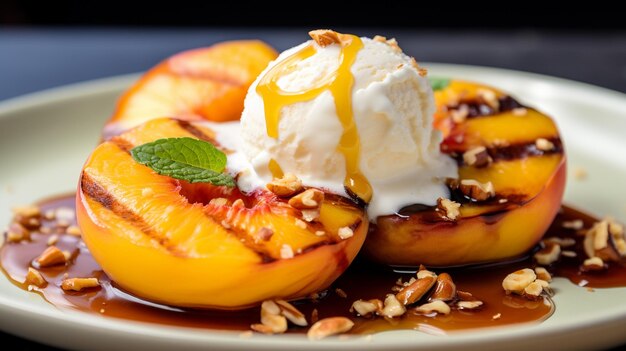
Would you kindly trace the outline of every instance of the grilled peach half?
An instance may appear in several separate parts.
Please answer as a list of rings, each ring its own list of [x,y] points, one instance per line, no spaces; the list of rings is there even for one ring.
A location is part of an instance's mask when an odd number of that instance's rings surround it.
[[[457,160],[459,167],[459,180],[451,183],[451,199],[460,205],[457,212],[449,216],[445,206],[432,207],[417,205],[404,207],[397,214],[376,218],[364,247],[367,254],[376,261],[396,266],[415,266],[421,264],[432,266],[451,266],[475,264],[510,259],[523,255],[537,244],[560,208],[566,177],[566,159],[556,125],[548,116],[534,109],[523,106],[507,94],[490,87],[470,82],[453,81],[445,88],[435,92],[437,107],[435,124],[446,135],[440,149]]]
[[[122,132],[153,118],[166,117],[174,117],[189,120],[209,120],[218,122],[239,119],[243,108],[243,102],[249,86],[271,60],[276,59],[277,53],[271,47],[260,41],[232,41],[217,44],[210,47],[196,49],[179,53],[165,60],[150,70],[121,97],[114,113],[106,125],[103,134],[105,138]]]
[[[251,194],[243,194],[235,188],[220,187],[205,183],[189,183],[157,174],[153,170],[134,161],[129,152],[132,147],[162,138],[189,137],[215,142],[213,132],[199,125],[176,119],[155,119],[100,144],[91,154],[83,168],[77,194],[77,216],[84,240],[93,256],[107,274],[122,288],[142,298],[169,305],[201,308],[234,309],[249,307],[271,298],[298,299],[327,288],[349,265],[362,246],[369,226],[364,211],[348,199],[325,193],[316,219],[306,221],[302,211],[291,206],[288,201],[267,190],[258,190]]]

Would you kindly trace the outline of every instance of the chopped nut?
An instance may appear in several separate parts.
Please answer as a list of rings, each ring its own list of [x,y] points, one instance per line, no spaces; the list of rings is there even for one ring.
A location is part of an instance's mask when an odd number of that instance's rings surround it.
[[[501,317],[501,313],[498,313],[492,316],[493,321],[494,320],[500,319]]]
[[[302,215],[302,219],[306,221],[307,222],[312,222],[318,219],[320,214],[320,213],[319,209],[303,209],[305,210],[301,210]]]
[[[611,218],[606,218],[601,221],[594,224],[585,234],[585,238],[583,243],[585,251],[588,257],[592,257],[596,256],[605,261],[620,261],[622,257],[626,256],[626,239],[624,236],[624,230],[622,225],[616,222]]]
[[[60,237],[56,234],[54,234],[50,236],[47,241],[47,245],[50,246],[54,245],[58,242],[59,238]]]
[[[349,227],[340,227],[338,231],[338,236],[342,239],[344,240],[349,238],[353,236],[353,230]]]
[[[66,233],[70,235],[77,236],[81,236],[81,231],[79,227],[75,225],[71,225],[66,229]]]
[[[65,264],[66,262],[66,257],[62,251],[55,246],[49,246],[36,260],[40,267],[47,267],[56,265]]]
[[[340,34],[332,30],[328,29],[319,29],[317,30],[313,30],[309,32],[310,37],[316,42],[319,46],[324,47],[335,43],[340,44],[341,40]]]
[[[296,325],[301,326],[307,326],[308,324],[305,317],[303,313],[301,312],[291,304],[284,300],[276,300],[275,302],[280,309],[280,313],[284,316],[291,322]]]
[[[461,204],[448,199],[442,198],[437,199],[437,208],[445,214],[445,218],[449,219],[453,221],[460,215],[460,208]]]
[[[19,242],[23,240],[30,240],[30,231],[20,223],[15,222],[11,223],[6,233],[6,240],[9,242]]]
[[[17,216],[30,217],[36,217],[41,215],[41,211],[39,207],[37,206],[31,205],[28,205],[24,206],[17,206],[12,208],[12,212]]]
[[[472,310],[480,308],[483,304],[483,302],[478,300],[474,300],[476,301],[461,301],[457,302],[457,308],[461,309],[462,310]]]
[[[396,294],[396,298],[400,301],[405,305],[409,305],[414,303],[418,301],[432,288],[436,281],[436,277],[430,276],[425,276],[424,278],[415,280],[413,283],[405,287],[399,292]]]
[[[535,260],[542,265],[549,265],[558,260],[560,256],[561,252],[561,246],[553,242],[544,242],[544,247],[534,255]]]
[[[491,90],[485,89],[479,89],[477,92],[478,96],[487,104],[494,110],[497,111],[499,110],[499,101],[495,92]]]
[[[274,330],[272,327],[262,324],[256,323],[258,324],[252,324],[250,327],[252,330],[257,332],[270,335],[275,334]]]
[[[281,309],[275,301],[267,300],[262,303],[261,308],[261,324],[268,327],[271,334],[278,333],[284,333],[287,329],[287,321],[286,317],[281,314]],[[260,331],[264,328],[260,327],[258,331],[265,333],[268,331]],[[255,328],[252,329],[256,330]]]
[[[302,229],[306,229],[307,228],[307,224],[303,221],[297,218],[295,218],[294,221],[296,226]]]
[[[313,324],[307,333],[307,337],[311,340],[319,340],[326,337],[339,334],[344,333],[348,331],[354,326],[354,322],[347,318],[343,317],[331,317],[320,320]]]
[[[459,124],[465,122],[466,119],[469,114],[469,109],[468,105],[464,104],[461,104],[458,108],[450,110],[450,115],[453,122]]]
[[[584,222],[580,219],[575,219],[577,220],[565,221],[562,223],[562,227],[568,229],[579,230],[583,228],[584,226]]]
[[[294,195],[298,193],[303,190],[302,184],[300,179],[296,177],[293,173],[287,173],[281,178],[275,179],[271,182],[267,184],[267,188],[272,192],[278,196],[283,197],[289,197]]]
[[[554,149],[554,144],[548,140],[544,138],[538,138],[537,140],[536,138],[535,144],[536,148],[542,151],[550,151]]]
[[[63,219],[59,219],[55,222],[55,226],[58,228],[66,228],[70,226],[71,224],[69,220]]]
[[[269,228],[265,227],[261,227],[261,229],[256,233],[255,238],[255,242],[264,241],[269,241],[273,235],[275,233]]]
[[[294,257],[294,253],[293,250],[291,246],[287,244],[283,244],[280,250],[280,255],[282,259],[290,259]]]
[[[32,285],[40,288],[45,286],[47,282],[46,281],[43,277],[40,272],[34,269],[29,267],[28,270],[27,274],[25,278],[25,284]]]
[[[526,297],[537,297],[543,292],[543,288],[542,284],[536,281],[529,284],[529,285],[524,288],[524,294],[522,294]]]
[[[483,201],[495,195],[495,190],[493,185],[490,181],[485,183],[481,183],[476,180],[470,179],[463,179],[460,183],[459,188],[463,194],[475,200],[479,201]]]
[[[375,299],[367,301],[359,299],[359,300],[354,301],[351,307],[350,312],[356,312],[359,316],[368,317],[372,315],[377,313],[383,309],[383,304],[381,300]]]
[[[72,221],[74,220],[75,216],[75,212],[72,208],[68,207],[60,207],[55,210],[55,218],[59,220]]]
[[[97,278],[70,278],[62,281],[61,288],[65,291],[81,291],[85,289],[98,287],[100,284]]]
[[[489,165],[493,161],[489,155],[485,146],[479,146],[471,149],[463,153],[463,159],[465,163],[469,166],[473,166],[478,168],[483,167]]]
[[[343,298],[347,298],[347,295],[344,290],[340,289],[341,288],[337,288],[336,287],[335,292],[339,297]]]
[[[429,314],[434,312],[442,314],[449,314],[451,310],[449,306],[444,302],[439,300],[438,300],[424,304],[420,306],[415,309],[415,312],[425,314]]]
[[[327,234],[323,231],[316,231],[315,234],[317,236],[323,236]]]
[[[536,280],[536,275],[534,271],[530,269],[526,268],[517,271],[510,274],[505,277],[502,283],[503,288],[507,294],[514,293],[519,294],[523,294],[525,288]]]
[[[607,267],[602,259],[598,257],[592,257],[585,260],[581,268],[584,271],[597,271],[606,269]]]
[[[437,276],[436,284],[435,287],[434,292],[430,298],[429,301],[439,300],[444,301],[448,301],[453,300],[456,296],[456,286],[451,277],[448,273],[442,273]]]
[[[574,251],[568,250],[564,250],[560,252],[563,257],[566,257],[573,258],[577,256],[577,253]]]
[[[216,206],[216,207],[228,205],[228,201],[226,198],[218,197],[219,198],[214,198],[209,201],[209,205]]]
[[[552,242],[562,247],[570,247],[575,245],[576,244],[576,240],[572,238],[567,238],[552,237],[544,239],[545,242]]]
[[[422,279],[428,277],[430,277],[437,278],[437,274],[424,268],[420,268],[420,269],[416,274],[417,279]]]
[[[536,275],[537,279],[540,279],[544,281],[549,282],[552,280],[552,276],[551,275],[545,268],[541,267],[536,267],[535,270]]]
[[[518,116],[523,116],[527,114],[527,109],[525,108],[515,108],[511,111],[513,115]]]
[[[391,318],[397,317],[402,315],[407,311],[403,304],[400,303],[394,294],[387,294],[384,302],[384,306],[381,312],[382,315],[386,317]]]
[[[310,188],[301,193],[292,197],[288,202],[291,206],[297,209],[311,209],[318,208],[324,200],[324,194],[321,190]]]

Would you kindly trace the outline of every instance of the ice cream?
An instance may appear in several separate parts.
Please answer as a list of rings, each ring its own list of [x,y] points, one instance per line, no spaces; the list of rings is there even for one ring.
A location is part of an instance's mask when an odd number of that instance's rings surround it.
[[[443,180],[448,177],[458,177],[455,161],[440,153],[441,134],[432,127],[434,102],[431,88],[423,70],[392,41],[387,41],[382,38],[369,39],[327,31],[317,31],[311,35],[315,39],[285,51],[265,69],[249,89],[241,121],[242,153],[253,167],[239,176],[239,185],[244,191],[265,184],[283,173],[295,173],[305,185],[324,188],[341,195],[356,195],[369,203],[368,212],[370,218],[392,213],[409,204],[434,205],[439,197],[449,196]]]

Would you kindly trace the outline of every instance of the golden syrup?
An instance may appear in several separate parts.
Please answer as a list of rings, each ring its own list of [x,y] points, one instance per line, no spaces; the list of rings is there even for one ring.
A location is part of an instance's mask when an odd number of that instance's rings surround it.
[[[279,138],[279,133],[278,129],[281,109],[285,106],[300,102],[309,101],[315,98],[325,91],[330,91],[334,98],[337,115],[343,127],[343,132],[337,150],[345,156],[346,176],[344,184],[350,191],[364,201],[369,202],[372,196],[372,188],[365,176],[360,172],[360,140],[353,113],[352,102],[352,87],[354,83],[354,78],[350,70],[363,44],[359,37],[352,35],[342,35],[341,45],[340,62],[337,70],[306,91],[288,92],[281,89],[277,83],[279,78],[295,69],[297,63],[314,55],[317,51],[312,44],[305,47],[273,67],[261,80],[258,85],[256,91],[263,99],[264,105],[267,135],[272,138]],[[273,175],[277,165],[276,160],[274,165],[269,165]]]

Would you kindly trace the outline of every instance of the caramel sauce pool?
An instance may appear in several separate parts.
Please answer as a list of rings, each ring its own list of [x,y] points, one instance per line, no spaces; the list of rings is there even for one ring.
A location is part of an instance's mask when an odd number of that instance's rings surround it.
[[[317,301],[294,302],[310,321],[314,308],[318,311],[319,318],[342,316],[350,317],[356,323],[351,334],[367,334],[387,330],[412,329],[434,334],[445,334],[451,331],[541,321],[549,317],[556,308],[550,299],[544,298],[537,301],[530,301],[518,296],[506,295],[501,287],[502,280],[508,274],[518,269],[533,266],[532,260],[527,258],[500,265],[448,270],[459,290],[470,292],[478,299],[484,302],[484,306],[476,311],[462,311],[453,309],[452,314],[431,316],[415,314],[409,310],[403,317],[390,320],[381,318],[369,319],[358,317],[349,312],[352,302],[358,299],[385,298],[398,278],[408,281],[414,274],[397,272],[385,267],[376,266],[360,261],[355,262]],[[67,234],[60,234],[56,246],[73,254],[71,262],[65,266],[38,269],[49,283],[44,288],[32,290],[57,307],[73,309],[100,316],[167,325],[219,330],[243,331],[250,330],[250,325],[259,321],[259,308],[235,311],[193,310],[161,305],[142,300],[126,293],[112,282],[93,259],[80,237]],[[31,233],[31,242],[5,243],[0,250],[0,262],[6,276],[16,285],[25,290],[30,289],[23,283],[28,269],[45,248],[49,237],[54,234],[53,222],[43,219],[42,227],[52,227],[52,234]],[[547,268],[557,276],[566,277],[576,284],[588,287],[611,287],[626,286],[626,266],[614,265],[604,272],[580,273],[578,268],[584,255],[579,244],[575,249],[579,254],[577,258],[562,258],[556,265]],[[588,228],[596,219],[565,207],[555,220],[545,237],[578,237],[574,230],[562,228],[561,223],[567,220],[582,219]],[[64,292],[60,287],[62,280],[67,277],[97,277],[101,284],[100,288],[74,293]],[[74,195],[49,200],[39,204],[43,213],[60,207],[74,208]],[[308,328],[290,327],[289,333],[305,333]],[[348,297],[342,297],[336,292],[337,288],[343,290]]]

